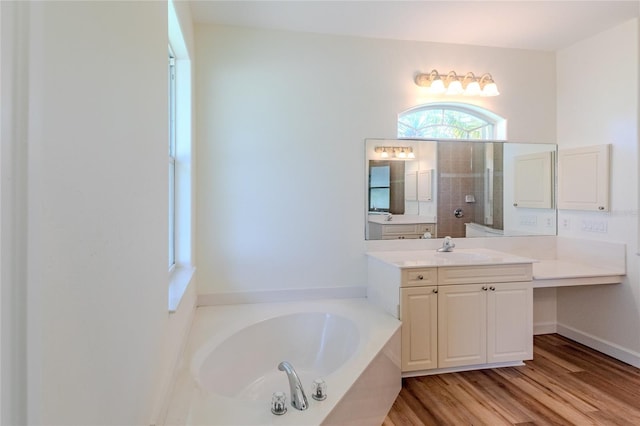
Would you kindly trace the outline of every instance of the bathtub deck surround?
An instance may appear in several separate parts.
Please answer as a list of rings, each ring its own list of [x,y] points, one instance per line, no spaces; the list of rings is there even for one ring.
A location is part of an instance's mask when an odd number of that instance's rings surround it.
[[[400,354],[400,322],[364,299],[336,299],[314,301],[210,306],[198,308],[184,354],[165,421],[165,425],[209,424],[213,425],[246,424],[310,425],[343,424],[358,420],[359,424],[381,425],[401,389]],[[295,367],[305,391],[310,395],[319,379],[324,383],[325,399],[308,398],[308,409],[301,411],[292,408],[287,375],[278,370],[279,363],[285,360]],[[272,415],[271,403],[274,392],[285,392],[289,410],[283,415]]]

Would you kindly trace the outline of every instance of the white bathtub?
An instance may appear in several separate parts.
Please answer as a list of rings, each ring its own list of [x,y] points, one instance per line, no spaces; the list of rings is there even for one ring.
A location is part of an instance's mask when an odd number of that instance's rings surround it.
[[[364,299],[337,300],[198,307],[166,418],[165,425],[370,425],[380,426],[401,388],[399,321],[370,304]],[[310,407],[303,412],[291,407],[288,381],[285,373],[277,369],[278,362],[289,361],[297,371],[308,397]],[[270,410],[271,394],[276,391],[283,391],[287,394],[288,410],[284,416],[274,416]],[[315,378],[322,378],[327,384],[327,399],[319,402],[311,398],[311,384]]]

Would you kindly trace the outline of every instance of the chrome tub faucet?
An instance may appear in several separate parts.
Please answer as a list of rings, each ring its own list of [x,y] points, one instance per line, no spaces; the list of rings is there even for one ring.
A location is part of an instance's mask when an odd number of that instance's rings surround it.
[[[282,361],[278,366],[278,370],[286,372],[290,387],[291,399],[291,405],[295,408],[299,410],[305,410],[309,407],[308,401],[300,380],[295,370],[291,364],[286,361]]]

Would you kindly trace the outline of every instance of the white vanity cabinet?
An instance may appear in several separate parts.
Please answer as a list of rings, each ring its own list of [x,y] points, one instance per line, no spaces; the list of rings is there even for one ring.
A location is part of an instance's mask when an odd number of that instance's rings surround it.
[[[519,362],[533,358],[533,309],[532,266],[530,262],[519,264],[485,265],[421,268],[401,268],[400,279],[399,316],[402,322],[402,369],[403,373],[431,370],[443,371],[460,370],[467,366],[492,365]]]

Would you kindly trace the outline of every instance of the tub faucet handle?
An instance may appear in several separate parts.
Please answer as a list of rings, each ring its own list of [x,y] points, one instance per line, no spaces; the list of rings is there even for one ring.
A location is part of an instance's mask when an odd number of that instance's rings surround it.
[[[282,415],[287,412],[286,401],[286,394],[283,392],[274,392],[272,396],[271,410],[273,414],[278,415]]]
[[[314,380],[313,385],[313,390],[312,397],[316,400],[320,401],[325,400],[327,396],[326,391],[327,388],[324,380],[320,378],[318,378]]]

